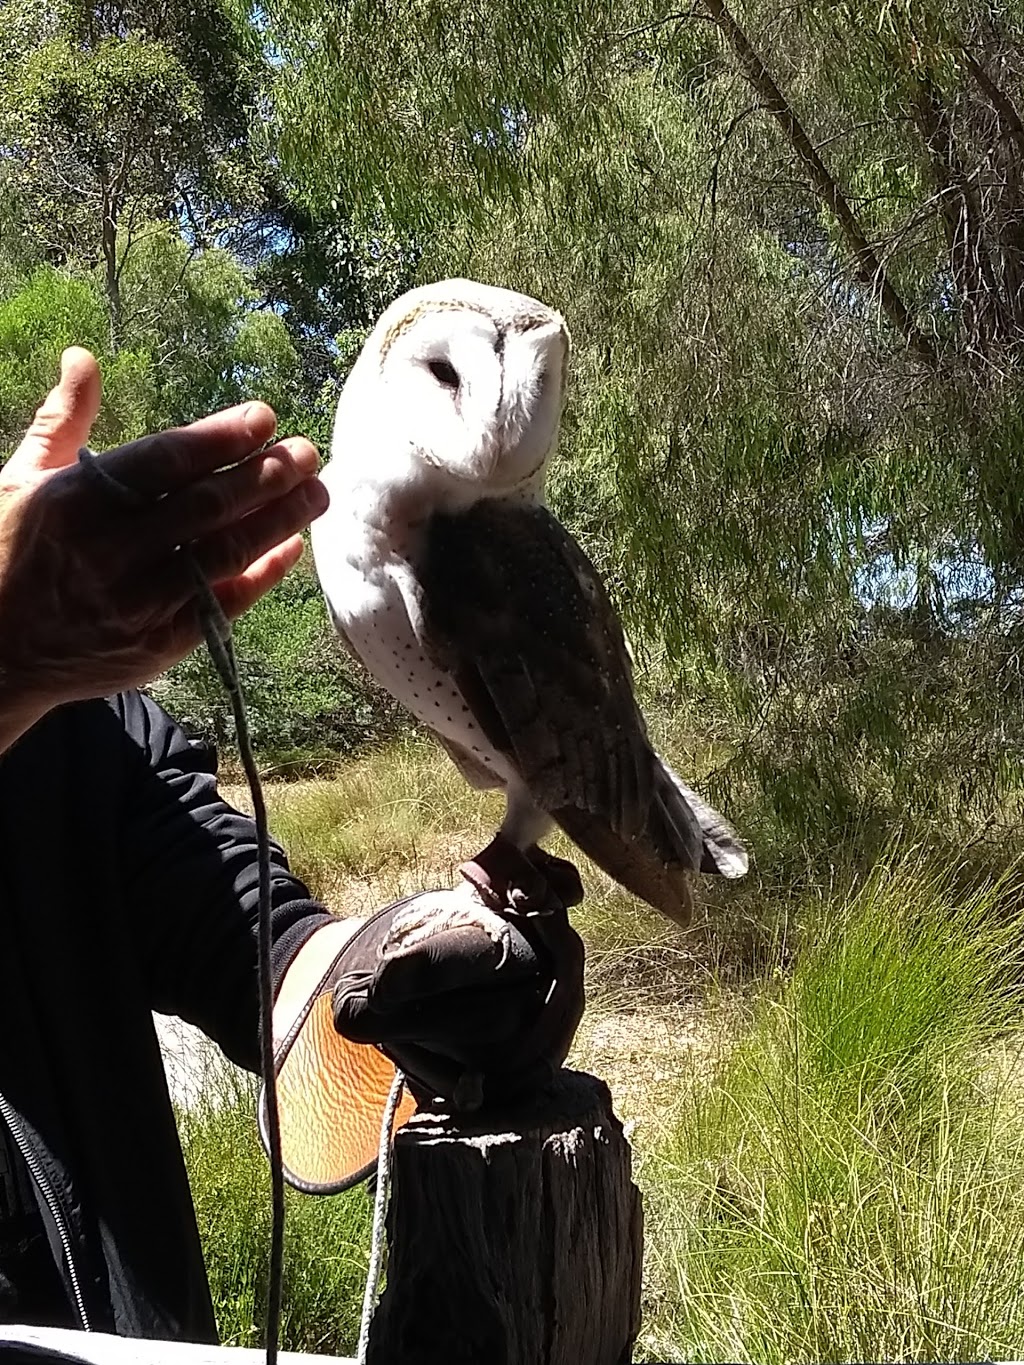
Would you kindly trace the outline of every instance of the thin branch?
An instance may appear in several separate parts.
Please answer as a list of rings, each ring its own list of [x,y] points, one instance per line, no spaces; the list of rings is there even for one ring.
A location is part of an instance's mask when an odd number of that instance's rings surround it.
[[[749,117],[761,111],[762,106],[754,102],[732,118],[720,140],[715,150],[714,158],[702,198],[700,212],[702,217],[705,200],[710,202],[712,221],[714,218],[717,205],[717,192],[721,163],[729,143],[736,132]]]
[[[163,300],[147,315],[140,311],[133,315],[132,322],[141,323],[145,317],[146,325],[153,327],[159,322],[175,293],[181,285],[192,262],[200,249],[197,244],[192,244],[189,249],[187,255],[175,280],[165,294]]]
[[[914,320],[861,227],[847,199],[828,170],[789,103],[771,76],[762,60],[722,0],[702,0],[733,50],[745,77],[766,109],[781,127],[805,170],[812,186],[822,202],[835,217],[850,249],[859,277],[872,292],[877,291],[883,310],[914,352],[932,366],[938,365],[938,357],[933,345]]]
[[[124,244],[121,250],[116,272],[119,284],[122,277],[128,257],[135,243],[138,239],[134,233],[135,223],[141,202],[139,198],[135,198],[132,202],[129,212],[127,225],[122,226],[121,233]],[[143,238],[152,234],[144,233]]]
[[[604,41],[617,42],[659,29],[672,22],[680,22],[694,18],[706,20],[710,17],[701,13],[696,6],[687,10],[667,14],[656,20],[619,32],[606,32],[603,36]]]
[[[927,149],[940,202],[950,253],[950,263],[973,333],[973,339],[985,351],[993,343],[1007,340],[1012,330],[1004,306],[1001,291],[986,238],[985,216],[978,196],[977,173],[968,175],[958,155],[949,108],[933,80],[926,75],[918,78],[918,93],[915,105],[919,127]]]
[[[203,247],[207,245],[204,232],[192,204],[188,191],[183,185],[178,185],[177,190],[177,196],[182,204],[190,226],[193,232],[194,241],[197,246]]]
[[[987,73],[975,57],[965,50],[966,65],[981,90],[991,104],[1008,135],[1017,143],[1018,147],[1024,149],[1024,122],[1010,98]]]
[[[866,128],[877,128],[883,125],[883,120],[875,119],[869,119],[860,121],[847,128],[835,133],[816,144],[819,153],[831,144]]]

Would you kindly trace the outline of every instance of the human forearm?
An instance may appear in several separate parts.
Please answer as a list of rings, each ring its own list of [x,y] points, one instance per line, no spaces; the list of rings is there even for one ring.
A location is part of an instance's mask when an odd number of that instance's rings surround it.
[[[254,820],[222,799],[208,752],[189,743],[188,737],[152,698],[132,691],[110,699],[110,761],[124,764],[124,804],[120,816],[121,869],[126,903],[146,907],[130,924],[151,1007],[162,1013],[176,1014],[199,1026],[242,1066],[257,1065],[257,932],[259,889],[257,832]],[[277,980],[312,931],[335,921],[291,870],[281,848],[272,840],[270,852],[270,887],[272,963]]]
[[[35,702],[5,679],[3,666],[0,664],[0,757],[5,753],[44,716],[49,708],[43,703]]]

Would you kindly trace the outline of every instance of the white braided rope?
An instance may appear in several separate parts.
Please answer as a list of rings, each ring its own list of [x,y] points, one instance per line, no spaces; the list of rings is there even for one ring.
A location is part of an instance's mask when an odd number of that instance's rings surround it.
[[[383,1261],[385,1240],[385,1220],[391,1175],[392,1131],[403,1091],[405,1078],[401,1072],[396,1070],[383,1115],[378,1152],[376,1187],[374,1205],[370,1255],[362,1311],[355,1365],[367,1365],[370,1329],[375,1309]]]

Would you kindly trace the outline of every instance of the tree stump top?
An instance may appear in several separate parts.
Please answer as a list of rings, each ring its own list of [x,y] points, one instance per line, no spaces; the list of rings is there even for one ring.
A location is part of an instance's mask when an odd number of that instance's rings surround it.
[[[610,1365],[627,1365],[639,1326],[642,1220],[639,1194],[631,1179],[631,1154],[604,1083],[584,1073],[562,1071],[549,1089],[514,1105],[470,1115],[418,1113],[395,1136],[392,1195],[388,1218],[389,1257],[387,1283],[371,1332],[370,1365]]]
[[[609,1123],[620,1135],[623,1127],[613,1112],[610,1091],[603,1081],[587,1073],[562,1068],[551,1087],[528,1095],[507,1106],[492,1106],[471,1114],[452,1114],[439,1110],[417,1112],[396,1135],[396,1141],[414,1142],[420,1145],[455,1143],[481,1150],[504,1143],[515,1143],[549,1128],[552,1136],[571,1136],[575,1123],[598,1118],[601,1123]]]

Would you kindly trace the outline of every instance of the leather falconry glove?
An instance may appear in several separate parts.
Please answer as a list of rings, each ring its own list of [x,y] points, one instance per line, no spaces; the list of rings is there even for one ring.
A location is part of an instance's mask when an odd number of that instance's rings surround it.
[[[383,908],[361,925],[331,960],[276,1055],[285,1175],[289,1182],[309,1192],[332,1193],[365,1179],[375,1165],[383,1112],[396,1067],[405,1074],[407,1091],[396,1120],[401,1125],[419,1105],[438,1099],[450,1111],[469,1111],[514,1100],[517,1095],[548,1083],[566,1058],[583,1010],[583,945],[567,919],[566,906],[583,898],[578,875],[571,865],[541,854],[530,860],[499,840],[461,870],[467,881],[456,889],[422,892]],[[526,903],[514,888],[529,886],[528,912],[514,908]]]

